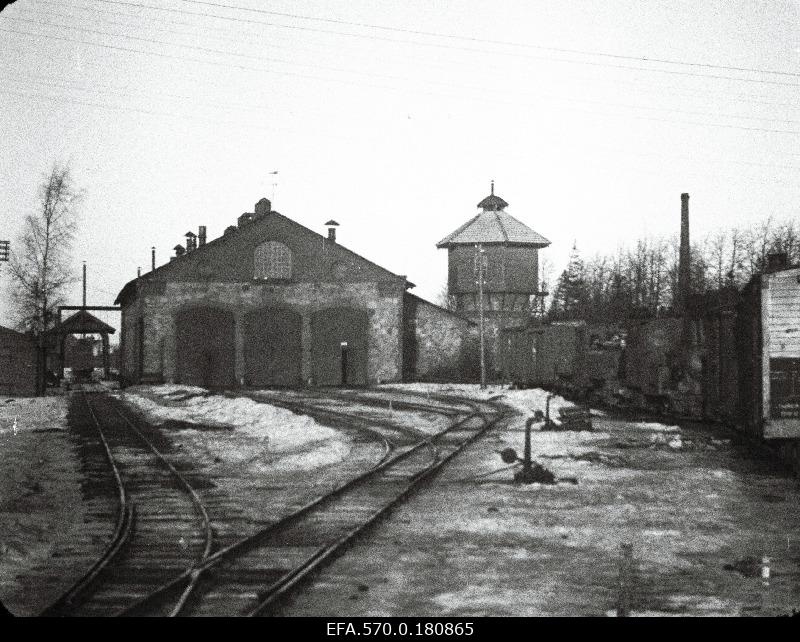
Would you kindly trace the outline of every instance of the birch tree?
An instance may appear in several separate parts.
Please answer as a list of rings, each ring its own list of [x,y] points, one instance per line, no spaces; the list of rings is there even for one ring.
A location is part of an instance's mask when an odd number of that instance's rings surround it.
[[[71,263],[72,244],[77,227],[77,215],[82,193],[76,186],[68,166],[54,163],[48,175],[44,175],[38,191],[37,209],[25,217],[23,228],[9,262],[12,295],[11,308],[18,328],[25,331],[41,332],[53,326],[56,320],[55,309],[64,303],[68,284],[73,282]]]

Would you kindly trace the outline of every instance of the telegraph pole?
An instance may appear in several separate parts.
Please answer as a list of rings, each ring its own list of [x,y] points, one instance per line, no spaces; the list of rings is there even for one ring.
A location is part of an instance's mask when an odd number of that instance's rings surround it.
[[[479,318],[480,351],[481,389],[486,389],[485,343],[484,320],[484,299],[483,295],[485,252],[481,244],[477,244],[475,256],[477,276],[478,294]]]

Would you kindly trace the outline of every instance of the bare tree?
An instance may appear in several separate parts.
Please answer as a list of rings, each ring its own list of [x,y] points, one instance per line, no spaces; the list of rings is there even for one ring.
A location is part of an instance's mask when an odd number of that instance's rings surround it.
[[[26,216],[23,229],[17,243],[17,250],[12,253],[9,266],[12,284],[12,309],[18,327],[23,330],[44,331],[55,323],[54,310],[64,302],[67,285],[73,281],[70,263],[72,243],[77,226],[77,210],[83,193],[76,188],[68,166],[54,163],[49,175],[44,175],[39,190],[37,210]]]

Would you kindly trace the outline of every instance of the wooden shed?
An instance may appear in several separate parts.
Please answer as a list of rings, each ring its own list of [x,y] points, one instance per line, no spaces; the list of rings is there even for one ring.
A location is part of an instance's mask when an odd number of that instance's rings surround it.
[[[0,394],[12,396],[32,396],[36,394],[36,343],[31,336],[0,326]]]

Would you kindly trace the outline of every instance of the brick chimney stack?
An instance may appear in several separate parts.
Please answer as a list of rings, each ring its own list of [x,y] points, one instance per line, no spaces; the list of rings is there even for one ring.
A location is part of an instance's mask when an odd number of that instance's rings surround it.
[[[340,225],[334,220],[330,220],[324,225],[328,226],[328,240],[333,243],[337,242],[336,241],[336,228]]]
[[[681,227],[679,261],[678,288],[678,296],[677,305],[679,313],[684,314],[687,308],[689,298],[691,291],[691,266],[689,224],[689,194],[684,192],[681,196]]]
[[[206,244],[207,232],[206,226],[199,226],[198,241],[198,246],[201,247]]]
[[[185,234],[186,240],[186,251],[191,252],[195,250],[197,246],[197,236],[192,232],[190,231]]]

